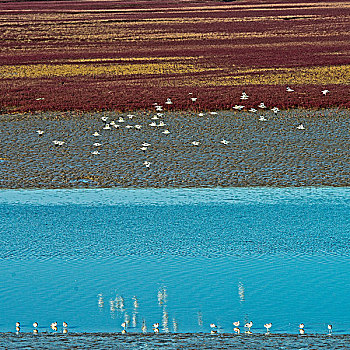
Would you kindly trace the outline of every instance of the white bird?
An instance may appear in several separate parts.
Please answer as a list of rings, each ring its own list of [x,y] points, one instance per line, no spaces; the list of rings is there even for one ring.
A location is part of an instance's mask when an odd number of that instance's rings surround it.
[[[33,325],[34,328],[37,328],[38,327],[38,323],[36,322],[34,322]]]
[[[125,122],[124,118],[120,117],[119,116],[118,123],[122,123]]]
[[[329,334],[333,333],[332,332],[332,326],[333,325],[329,324],[328,325]]]
[[[139,130],[143,127],[142,126],[137,124],[137,125],[134,126],[135,129]]]
[[[110,130],[111,128],[109,124],[106,124],[103,129],[106,130]]]
[[[156,107],[156,111],[160,111],[159,112],[163,110],[162,107],[163,106],[157,105]]]
[[[236,105],[232,107],[234,108],[233,109],[241,111],[239,110],[241,110],[246,106],[240,105]]]
[[[304,329],[305,325],[302,323],[300,324],[299,325],[299,329]]]
[[[326,89],[321,91],[323,95],[328,95],[326,94],[330,92],[330,91]]]
[[[94,142],[93,146],[97,147],[102,145],[99,143],[95,143]]]
[[[287,92],[294,92],[294,90],[292,88],[288,87],[286,89]]]
[[[212,115],[217,115],[218,113],[214,111],[212,112],[208,112]]]
[[[259,121],[267,121],[267,119],[263,116],[262,115],[259,117]]]
[[[204,113],[199,113],[198,116],[202,117],[203,115],[204,117]]]
[[[44,131],[40,130],[35,131],[37,132],[39,136],[43,135]]]
[[[263,326],[266,328],[267,333],[269,333],[269,329],[272,327],[272,323],[267,323]]]
[[[211,322],[210,327],[213,329],[217,328],[217,324],[216,326],[213,322],[212,324]]]
[[[129,114],[126,116],[130,119],[133,119],[131,118],[135,117],[135,115]]]
[[[54,140],[53,143],[57,146],[61,146],[66,143],[64,141]]]
[[[91,154],[96,155],[100,154],[100,152],[98,151],[92,151]]]
[[[33,334],[38,334],[38,329],[34,328],[36,329],[33,329]]]
[[[145,142],[143,143],[142,144],[143,147],[148,147],[152,145],[146,142]]]
[[[297,127],[297,129],[301,130],[305,130],[305,128],[301,122]]]
[[[16,327],[20,327],[20,322],[16,322]]]
[[[166,129],[167,130],[165,130],[161,133],[166,134],[170,134],[170,131]]]
[[[68,324],[65,322],[63,322],[63,327],[66,328],[68,327]]]
[[[151,163],[147,161],[146,161],[142,164],[145,165],[148,169],[150,167]]]
[[[127,326],[127,323],[125,322],[124,321],[121,325],[122,328],[123,326],[124,330]]]
[[[193,141],[191,144],[195,146],[197,146],[201,143],[197,141]]]
[[[117,124],[112,125],[117,129],[121,127],[119,126],[121,125]]]
[[[163,113],[157,113],[158,118],[159,117],[162,117],[163,115]]]
[[[278,107],[275,107],[271,109],[275,114],[276,114],[280,111]]]
[[[235,333],[240,334],[240,329],[237,327],[235,327],[234,330]]]
[[[170,98],[167,98],[167,101],[164,103],[170,105],[170,104],[174,104],[173,103]]]
[[[95,136],[99,136],[101,135],[97,132],[96,132],[92,135]]]
[[[255,113],[258,111],[254,108],[250,108],[249,111]]]
[[[240,325],[240,321],[236,321],[234,323],[233,321],[233,325],[236,327],[239,327]]]
[[[160,127],[166,126],[166,124],[162,121],[161,120],[157,126]]]
[[[37,101],[42,100],[44,100],[44,98],[36,98]]]
[[[151,120],[157,120],[160,118],[156,115],[152,117]]]
[[[111,121],[109,124],[113,126],[116,125],[115,121]]]
[[[264,103],[265,102],[261,102],[258,106],[258,107],[263,109],[267,108]]]
[[[105,122],[108,120],[108,117],[104,116],[100,118],[102,119],[101,120]]]
[[[135,126],[130,125],[126,125],[125,128],[130,129],[131,129]]]
[[[197,97],[191,97],[191,101],[194,102],[198,101],[197,100]]]
[[[155,325],[154,323],[152,327],[156,329],[160,328],[159,327],[159,323],[155,323]]]
[[[149,148],[146,147],[141,147],[140,150],[145,151]]]
[[[220,141],[222,144],[226,145],[230,143],[230,141],[223,139],[224,140]]]
[[[152,122],[148,125],[153,127],[157,126],[156,122]]]
[[[244,92],[243,92],[240,98],[242,100],[247,100],[249,96]]]
[[[302,335],[306,334],[305,333],[305,330],[303,329],[299,329],[299,333]]]
[[[246,323],[244,327],[247,328],[248,328],[249,332],[252,326],[253,326],[253,322],[251,321],[247,323]]]

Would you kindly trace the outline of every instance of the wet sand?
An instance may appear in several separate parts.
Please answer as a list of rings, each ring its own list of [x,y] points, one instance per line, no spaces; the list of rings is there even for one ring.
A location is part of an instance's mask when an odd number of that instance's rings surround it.
[[[349,109],[325,109],[320,110],[293,110],[281,111],[276,114],[271,111],[261,110],[257,113],[236,111],[218,111],[216,115],[205,111],[203,117],[193,112],[166,112],[157,120],[151,120],[156,111],[142,111],[132,112],[133,118],[129,120],[128,113],[104,112],[97,113],[47,112],[32,114],[0,114],[0,188],[87,188],[110,187],[189,187],[298,186],[348,186],[350,171],[350,136]],[[104,129],[106,123],[100,119],[107,115],[107,124],[114,120],[120,127],[111,126],[111,130]],[[54,139],[66,142],[61,146],[55,146]],[[143,141],[149,143],[147,150],[141,150]],[[166,126],[150,126],[151,121],[159,125],[162,120]],[[304,124],[305,130],[297,130],[298,123]],[[260,115],[264,115],[268,121],[258,121]],[[45,131],[41,137],[36,133],[39,129]],[[225,145],[220,142],[224,139],[231,142]],[[162,133],[166,128],[171,132],[167,135]],[[145,160],[150,163],[149,168],[144,165]],[[118,117],[123,117],[124,122],[118,122]],[[140,130],[135,129],[135,125],[142,125]],[[97,131],[101,136],[92,136]],[[102,146],[93,146],[97,141]],[[192,141],[200,142],[196,147]],[[98,149],[99,154],[91,154]]]
[[[311,335],[305,336],[281,334],[271,334],[267,336],[262,334],[256,335],[242,335],[222,334],[218,335],[202,334],[130,334],[123,335],[114,333],[91,333],[51,334],[39,333],[37,336],[30,333],[25,333],[17,335],[14,333],[2,333],[0,336],[0,344],[3,348],[10,349],[17,349],[21,348],[30,349],[85,349],[89,348],[100,349],[143,349],[147,348],[158,349],[261,349],[343,349],[350,348],[350,335]]]

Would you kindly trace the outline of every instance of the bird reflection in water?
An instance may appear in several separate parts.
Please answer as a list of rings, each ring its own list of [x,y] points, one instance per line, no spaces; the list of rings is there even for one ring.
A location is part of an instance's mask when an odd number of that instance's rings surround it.
[[[203,316],[201,311],[198,311],[197,316],[197,321],[199,326],[202,327],[203,325]]]
[[[244,286],[242,282],[239,282],[238,285],[238,290],[239,300],[240,302],[244,302],[245,300],[245,290]]]
[[[178,324],[176,319],[174,318],[172,319],[173,329],[174,333],[177,333],[178,331]]]
[[[132,322],[132,326],[135,327],[137,326],[137,321],[138,309],[139,305],[138,300],[136,296],[135,295],[132,299],[133,301],[133,305]]]
[[[99,293],[98,296],[98,306],[101,310],[104,306],[104,301],[102,293]]]
[[[162,331],[166,333],[170,332],[169,331],[169,316],[167,310],[167,292],[166,287],[163,286],[163,287],[158,290],[157,298],[158,300],[158,304],[162,309]]]

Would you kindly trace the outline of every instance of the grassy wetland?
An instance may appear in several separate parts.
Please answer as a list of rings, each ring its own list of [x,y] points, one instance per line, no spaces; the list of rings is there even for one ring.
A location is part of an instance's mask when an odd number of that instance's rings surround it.
[[[348,1],[242,1],[226,2],[209,1],[153,1],[11,2],[0,2],[0,59],[1,187],[122,187],[291,186],[346,186],[349,182],[349,155],[346,146],[349,142],[349,31],[347,27],[350,13],[350,6]]]

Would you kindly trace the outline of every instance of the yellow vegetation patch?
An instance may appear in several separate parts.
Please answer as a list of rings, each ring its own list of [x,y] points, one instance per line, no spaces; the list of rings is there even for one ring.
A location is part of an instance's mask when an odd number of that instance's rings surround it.
[[[211,70],[218,70],[198,67],[193,64],[170,62],[165,62],[163,63],[126,64],[55,64],[49,65],[45,64],[25,65],[8,65],[0,66],[0,78],[39,78],[83,76],[95,76],[104,75],[117,76],[134,75],[157,74],[172,74],[195,73]]]
[[[176,86],[199,86],[203,87],[208,86],[228,86],[251,85],[277,85],[292,84],[296,85],[305,84],[317,85],[342,84],[350,84],[350,65],[342,65],[340,66],[310,67],[311,68],[280,68],[276,69],[272,68],[250,69],[238,69],[229,75],[221,76],[202,76],[187,78],[181,81],[177,82]],[[162,83],[166,85],[167,81]]]

